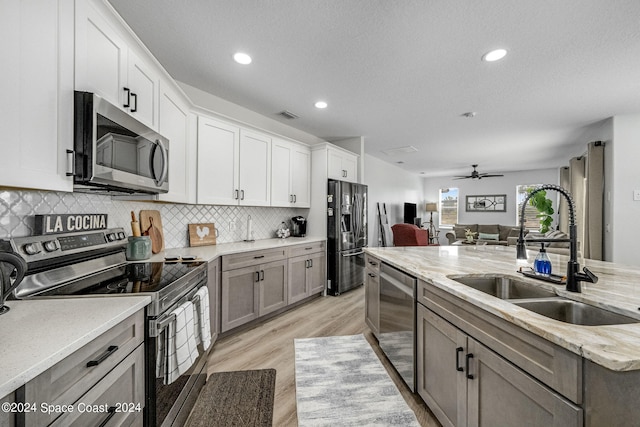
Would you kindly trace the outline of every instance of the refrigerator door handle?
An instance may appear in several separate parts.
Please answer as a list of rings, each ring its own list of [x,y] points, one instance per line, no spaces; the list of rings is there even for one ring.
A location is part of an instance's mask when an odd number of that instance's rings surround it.
[[[360,255],[364,253],[364,251],[360,251],[358,252],[357,252],[349,254],[342,254],[343,257],[350,257]]]

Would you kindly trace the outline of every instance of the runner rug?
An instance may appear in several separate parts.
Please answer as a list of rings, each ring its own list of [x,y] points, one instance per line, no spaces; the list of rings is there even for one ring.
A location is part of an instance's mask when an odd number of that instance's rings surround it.
[[[272,427],[276,372],[275,368],[262,370],[237,371],[214,373],[209,377],[196,402],[187,423],[188,427],[240,426],[245,427]]]
[[[295,352],[295,374],[298,423],[300,427],[334,426],[420,426],[413,412],[408,406],[368,342],[363,335],[298,339],[294,340]]]

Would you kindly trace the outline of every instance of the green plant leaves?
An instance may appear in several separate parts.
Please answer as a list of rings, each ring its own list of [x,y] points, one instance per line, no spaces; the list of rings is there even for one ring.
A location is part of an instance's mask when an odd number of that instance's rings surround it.
[[[541,190],[532,195],[529,200],[529,204],[537,209],[539,213],[536,217],[540,218],[540,232],[545,233],[550,230],[553,220],[553,216],[554,210],[552,206],[552,201],[546,197],[546,190]],[[530,195],[534,190],[533,189],[529,190]]]

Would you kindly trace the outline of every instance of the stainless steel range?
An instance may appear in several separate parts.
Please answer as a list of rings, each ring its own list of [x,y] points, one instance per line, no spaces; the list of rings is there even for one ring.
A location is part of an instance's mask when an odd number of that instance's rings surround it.
[[[171,312],[187,300],[195,301],[195,294],[201,287],[207,285],[207,267],[205,262],[175,263],[151,262],[127,262],[125,255],[126,236],[123,229],[112,229],[86,232],[14,238],[9,241],[13,250],[27,261],[28,269],[23,281],[13,292],[12,298],[18,299],[131,295],[149,295],[153,300],[146,310],[147,321],[145,327],[145,355],[146,359],[145,378],[146,403],[144,416],[145,426],[179,426],[183,425],[206,378],[206,363],[208,352],[198,345],[199,357],[189,370],[175,380],[169,380],[165,372],[167,352],[168,327],[172,320]]]

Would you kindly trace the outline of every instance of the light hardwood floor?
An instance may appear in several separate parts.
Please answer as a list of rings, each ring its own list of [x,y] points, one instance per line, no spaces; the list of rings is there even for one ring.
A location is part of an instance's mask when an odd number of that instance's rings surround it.
[[[297,426],[295,391],[294,350],[293,339],[298,338],[363,334],[370,343],[411,409],[415,412],[421,426],[435,427],[440,425],[420,398],[416,395],[412,394],[381,352],[374,337],[364,322],[364,288],[360,287],[336,297],[328,296],[318,298],[263,322],[250,329],[220,339],[215,345],[208,361],[208,373],[241,370],[276,368],[277,371],[273,423],[274,427]]]

